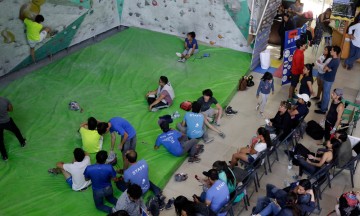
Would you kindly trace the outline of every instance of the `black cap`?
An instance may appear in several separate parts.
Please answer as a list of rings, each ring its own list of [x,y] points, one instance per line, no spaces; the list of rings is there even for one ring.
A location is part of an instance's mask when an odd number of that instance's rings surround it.
[[[218,171],[215,169],[210,169],[210,170],[206,172],[206,171],[203,172],[203,176],[204,175],[208,177],[212,180],[214,181],[219,179],[218,175]]]

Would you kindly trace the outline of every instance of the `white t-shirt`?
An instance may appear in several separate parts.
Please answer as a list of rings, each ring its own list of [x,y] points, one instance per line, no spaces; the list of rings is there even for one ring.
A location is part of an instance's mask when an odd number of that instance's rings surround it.
[[[250,155],[255,159],[257,158],[260,152],[266,150],[267,148],[267,144],[265,143],[256,143],[254,149],[258,152],[255,154]]]
[[[72,177],[72,183],[73,181],[72,188],[75,192],[76,191],[80,190],[90,185],[91,183],[91,181],[86,181],[84,175],[83,175],[85,168],[89,165],[91,165],[89,156],[85,156],[85,157],[82,162],[76,162],[69,164],[64,164],[63,166],[64,170],[70,173]]]

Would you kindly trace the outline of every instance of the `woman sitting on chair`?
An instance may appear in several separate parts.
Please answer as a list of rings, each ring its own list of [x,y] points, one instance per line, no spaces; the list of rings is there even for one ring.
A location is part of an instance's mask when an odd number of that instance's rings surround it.
[[[291,117],[291,128],[295,128],[299,123],[299,121],[307,115],[309,111],[309,107],[311,106],[311,102],[309,102],[310,98],[309,99],[309,95],[305,94],[299,94],[297,95],[298,99],[297,103],[289,110],[289,113]]]
[[[272,143],[270,137],[269,131],[262,127],[259,127],[257,131],[257,136],[255,140],[254,138],[251,144],[252,145],[242,148],[232,155],[232,158],[230,162],[230,166],[232,169],[236,165],[238,160],[240,160],[244,161],[248,163],[251,163],[255,161],[259,154],[261,152],[271,147]]]
[[[300,169],[299,170],[299,176],[302,176],[302,170],[306,171],[310,175],[314,174],[319,170],[320,170],[323,165],[331,162],[336,159],[338,154],[338,150],[341,144],[339,140],[337,139],[331,139],[326,142],[326,149],[320,150],[317,151],[317,154],[313,155],[314,154],[309,154],[306,156],[302,155],[297,155],[293,156],[297,159]],[[320,153],[321,157],[317,157]]]

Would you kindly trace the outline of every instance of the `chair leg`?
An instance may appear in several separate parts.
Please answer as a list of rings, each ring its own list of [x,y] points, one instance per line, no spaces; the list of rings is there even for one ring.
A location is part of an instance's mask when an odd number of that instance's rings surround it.
[[[243,199],[244,199],[244,206],[246,211],[248,211],[247,197],[247,195],[245,195]]]
[[[267,174],[267,170],[266,163],[266,159],[264,157],[264,168],[265,172],[264,170],[265,174],[266,176]]]
[[[354,174],[354,170],[350,169],[350,176],[351,180],[352,188],[354,188],[354,179],[353,178]]]
[[[277,147],[275,147],[275,150],[276,160],[279,161],[278,152],[277,151]]]
[[[246,193],[246,201],[248,206],[250,206],[250,201],[248,195]]]
[[[258,192],[258,187],[256,178],[255,176],[254,181],[255,191]]]
[[[260,188],[260,182],[257,171],[255,174],[255,175],[258,187]]]
[[[329,187],[330,189],[331,187],[331,183],[330,174],[328,172],[327,176]]]
[[[269,171],[272,172],[271,167],[270,161],[270,157],[268,154],[266,157],[269,167]],[[266,163],[266,162],[265,161],[265,163]]]

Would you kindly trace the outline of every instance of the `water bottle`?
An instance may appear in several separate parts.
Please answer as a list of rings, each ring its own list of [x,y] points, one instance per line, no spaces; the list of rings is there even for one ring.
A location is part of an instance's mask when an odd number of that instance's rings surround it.
[[[292,162],[292,160],[290,160],[288,165],[288,169],[291,170],[293,165]]]
[[[180,117],[180,113],[177,111],[176,110],[173,114],[173,119],[179,118]]]

